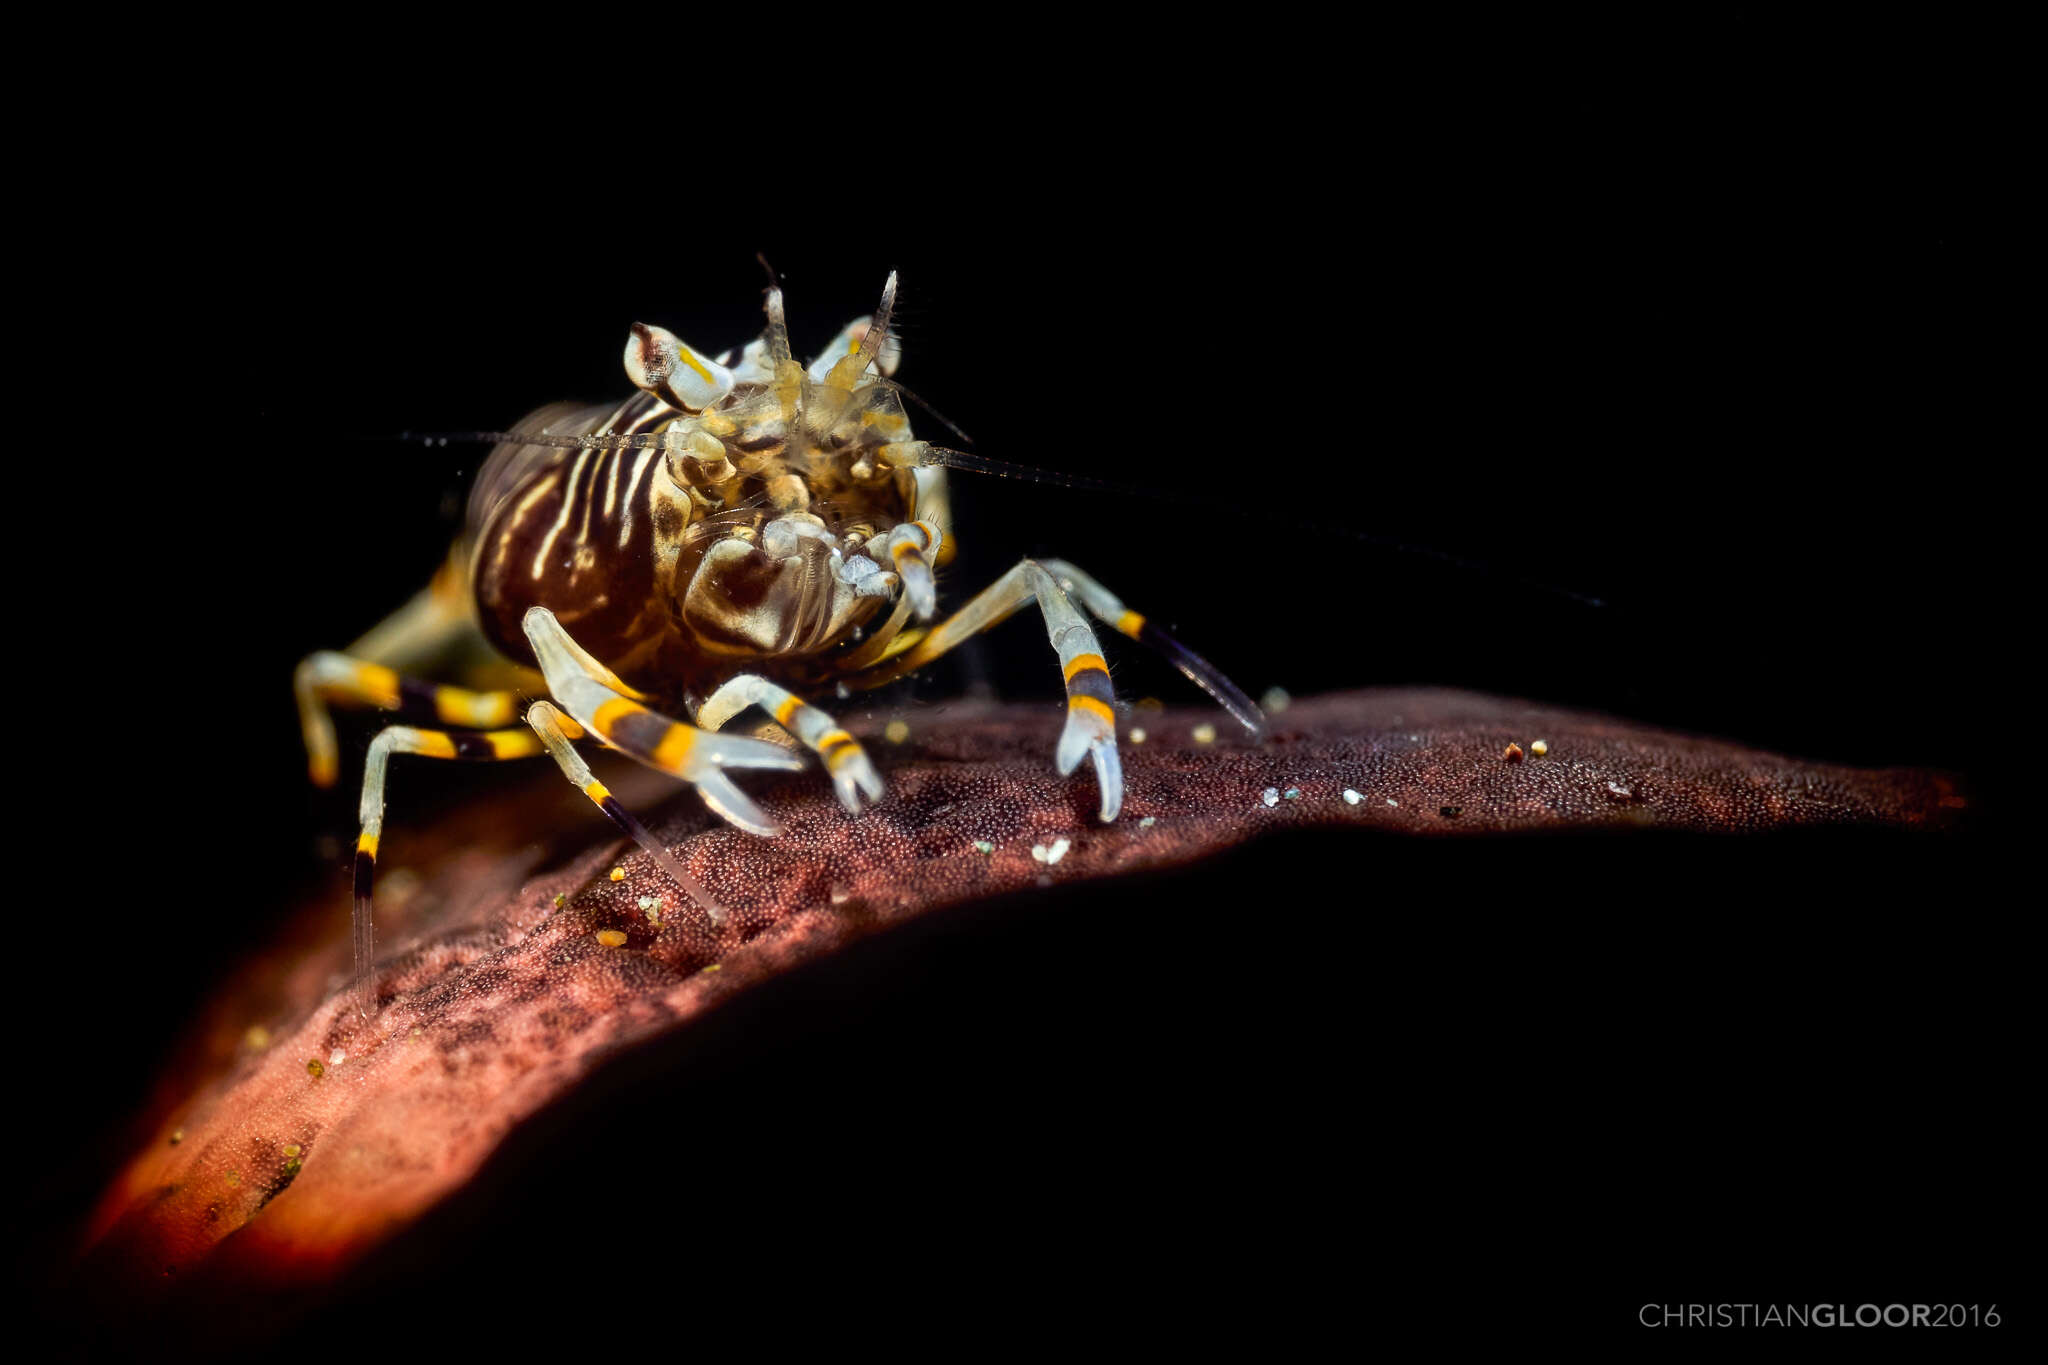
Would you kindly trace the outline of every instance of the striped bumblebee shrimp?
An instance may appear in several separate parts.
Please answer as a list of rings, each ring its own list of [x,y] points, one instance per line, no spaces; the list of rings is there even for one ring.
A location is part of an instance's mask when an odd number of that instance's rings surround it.
[[[897,279],[891,274],[875,314],[852,321],[807,367],[792,357],[779,286],[768,289],[765,332],[739,353],[709,358],[664,329],[634,324],[623,357],[636,392],[619,404],[544,406],[501,434],[477,477],[461,534],[431,585],[345,652],[317,652],[300,664],[294,680],[312,782],[330,787],[340,775],[331,705],[405,713],[373,739],[365,761],[355,862],[354,951],[359,984],[373,966],[371,894],[392,756],[495,761],[545,755],[718,924],[721,905],[594,775],[575,745],[586,740],[690,784],[718,817],[759,837],[779,834],[779,825],[735,784],[728,769],[803,770],[815,754],[848,813],[884,798],[883,778],[858,741],[806,697],[874,688],[910,674],[1026,606],[1037,606],[1066,681],[1067,717],[1052,759],[1063,776],[1091,758],[1103,822],[1116,820],[1124,794],[1111,681],[1090,617],[1159,651],[1256,735],[1261,713],[1231,681],[1069,562],[1024,559],[953,614],[940,620],[934,572],[954,550],[946,470],[1030,474],[1028,469],[916,440],[894,381],[902,350],[889,325]],[[765,713],[750,736],[724,732],[753,708]],[[458,678],[440,684],[416,675],[453,659]]]

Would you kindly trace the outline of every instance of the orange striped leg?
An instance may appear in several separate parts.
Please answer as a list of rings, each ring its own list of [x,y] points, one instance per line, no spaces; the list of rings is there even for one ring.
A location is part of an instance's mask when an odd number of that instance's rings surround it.
[[[388,667],[327,650],[308,656],[296,669],[294,686],[308,758],[309,776],[315,786],[332,787],[338,775],[338,753],[329,704],[391,711],[413,710],[444,725],[480,729],[511,726],[518,717],[518,695],[510,691],[473,691],[405,677]]]
[[[1265,719],[1257,706],[1219,670],[1135,611],[1129,610],[1115,595],[1073,565],[1061,560],[1046,560],[1043,566],[1095,616],[1121,633],[1156,650],[1256,736],[1263,733]]]
[[[389,760],[398,753],[441,759],[496,761],[531,757],[544,751],[539,737],[527,728],[514,728],[480,732],[454,732],[399,725],[385,728],[374,738],[367,756],[360,805],[361,830],[354,859],[354,904],[353,927],[355,978],[360,991],[367,981],[374,958],[372,882],[382,834]],[[358,1002],[364,1013],[370,1013],[366,990]]]
[[[624,684],[579,647],[546,608],[530,608],[523,623],[556,705],[597,740],[650,767],[692,784],[706,804],[729,823],[767,837],[781,831],[723,772],[728,768],[802,770],[806,760],[779,745],[749,738],[719,735],[677,721],[635,699],[641,694],[623,695]]]
[[[737,676],[720,685],[698,709],[696,721],[706,731],[716,731],[749,706],[759,706],[796,739],[818,754],[832,780],[839,799],[849,813],[859,814],[863,792],[870,801],[879,801],[884,791],[882,781],[861,746],[830,715],[769,680],[752,674]]]
[[[874,546],[877,558],[886,553],[900,578],[904,593],[921,621],[930,619],[936,610],[936,588],[930,562],[940,554],[944,541],[942,529],[933,521],[919,520],[896,526]]]
[[[622,832],[639,844],[680,888],[703,907],[713,924],[723,923],[725,912],[704,887],[686,871],[672,853],[598,781],[571,742],[587,733],[576,721],[545,700],[531,706],[525,719],[563,772]]]
[[[870,688],[907,675],[1034,602],[1038,606],[1065,676],[1068,706],[1067,720],[1054,755],[1059,773],[1071,774],[1085,754],[1092,758],[1098,781],[1101,821],[1113,821],[1121,809],[1123,782],[1115,735],[1114,691],[1095,634],[1043,566],[1029,559],[1019,563],[955,614],[931,629],[915,645],[848,681],[850,686]]]

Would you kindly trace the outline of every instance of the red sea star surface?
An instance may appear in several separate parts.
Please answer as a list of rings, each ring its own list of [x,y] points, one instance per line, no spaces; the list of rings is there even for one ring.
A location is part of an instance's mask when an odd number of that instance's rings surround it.
[[[857,819],[844,814],[816,772],[750,787],[788,830],[769,842],[718,825],[693,798],[668,799],[654,779],[614,783],[731,913],[714,929],[638,851],[595,823],[581,797],[558,781],[525,784],[426,830],[393,830],[379,884],[378,1013],[366,1020],[347,1007],[345,884],[310,906],[231,983],[159,1089],[154,1138],[113,1180],[84,1240],[103,1292],[144,1298],[198,1284],[260,1290],[306,1288],[338,1273],[462,1186],[513,1129],[561,1098],[607,1056],[678,1029],[751,985],[856,939],[938,909],[1031,886],[1115,877],[1192,861],[1283,827],[1324,826],[1453,841],[1524,831],[1646,827],[1735,833],[1814,825],[1944,827],[1963,817],[1965,798],[1939,773],[1833,767],[1531,703],[1445,690],[1359,692],[1294,703],[1257,745],[1215,712],[1136,710],[1125,719],[1126,800],[1118,823],[1099,825],[1088,770],[1064,780],[1050,766],[1058,708],[962,704],[921,713],[907,743],[885,742],[879,721],[857,729],[888,781],[887,798]],[[549,859],[544,843],[582,851]]]

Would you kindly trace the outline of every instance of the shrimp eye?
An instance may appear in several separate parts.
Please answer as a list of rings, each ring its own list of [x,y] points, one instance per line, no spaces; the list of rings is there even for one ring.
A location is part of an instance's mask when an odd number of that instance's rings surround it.
[[[699,354],[666,329],[635,322],[624,351],[625,370],[634,385],[678,409],[694,413],[703,411],[731,391],[733,384],[732,372],[716,361]]]

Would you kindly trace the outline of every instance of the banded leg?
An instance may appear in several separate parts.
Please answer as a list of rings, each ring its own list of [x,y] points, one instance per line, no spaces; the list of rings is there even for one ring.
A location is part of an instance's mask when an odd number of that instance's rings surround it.
[[[892,562],[902,582],[904,593],[921,621],[930,619],[936,610],[936,588],[930,561],[938,555],[944,543],[943,531],[935,522],[923,519],[895,526],[875,547],[877,555],[886,554]]]
[[[1163,656],[1256,736],[1263,734],[1264,718],[1259,708],[1218,669],[1139,614],[1126,608],[1122,601],[1082,571],[1064,560],[1045,560],[1043,566],[1093,614],[1120,633],[1151,648]]]
[[[518,695],[511,691],[477,691],[435,684],[402,675],[388,667],[329,650],[309,655],[296,669],[294,687],[308,759],[310,781],[321,788],[332,786],[338,775],[338,749],[329,704],[393,711],[415,710],[446,725],[484,730],[513,725],[518,715]]]
[[[724,922],[724,909],[649,830],[627,810],[593,774],[572,743],[586,734],[583,728],[545,700],[531,706],[526,718],[529,729],[512,728],[481,733],[461,733],[396,726],[385,728],[370,745],[359,812],[362,823],[354,864],[354,925],[355,980],[360,988],[367,980],[374,961],[373,896],[374,867],[381,839],[390,757],[402,753],[442,759],[500,761],[549,754],[564,773],[623,833],[640,845],[681,889],[702,906],[713,925]]]
[[[495,761],[531,757],[544,751],[540,737],[527,728],[513,728],[481,732],[460,733],[398,725],[385,728],[373,740],[367,757],[359,810],[361,829],[354,859],[354,905],[353,934],[355,979],[359,988],[368,980],[373,960],[372,882],[382,831],[389,761],[394,754],[411,754],[440,759]],[[369,1002],[362,1000],[365,1014]]]
[[[1101,821],[1113,822],[1121,809],[1123,779],[1115,735],[1114,693],[1096,636],[1050,574],[1038,563],[1026,558],[950,617],[936,626],[912,647],[849,683],[867,689],[913,672],[979,633],[998,624],[1022,607],[1036,602],[1064,671],[1068,703],[1067,720],[1055,753],[1055,766],[1062,775],[1071,774],[1085,754],[1092,758],[1098,780]]]
[[[705,731],[716,731],[749,706],[758,705],[807,747],[817,753],[830,775],[840,801],[850,814],[860,814],[862,792],[871,801],[880,801],[885,787],[862,747],[831,716],[778,685],[757,675],[745,674],[726,681],[698,708],[696,722]]]
[[[549,702],[539,701],[528,710],[526,720],[561,770],[619,829],[643,848],[675,883],[704,908],[712,924],[723,924],[726,911],[645,826],[619,803],[602,782],[597,780],[571,741],[584,736],[584,728]]]
[[[728,822],[758,835],[773,836],[782,832],[721,770],[728,768],[802,770],[806,760],[778,745],[755,739],[714,734],[677,721],[641,703],[617,677],[575,643],[549,610],[534,606],[522,621],[555,703],[593,737],[649,767],[692,784],[709,807]]]

